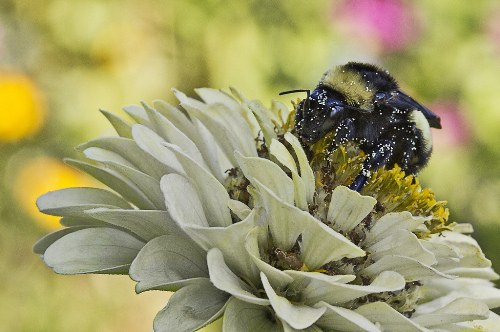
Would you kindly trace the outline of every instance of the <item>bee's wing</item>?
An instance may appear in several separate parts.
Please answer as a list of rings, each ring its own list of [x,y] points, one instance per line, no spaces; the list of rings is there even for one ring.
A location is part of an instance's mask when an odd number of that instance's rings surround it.
[[[441,129],[440,117],[435,114],[431,110],[415,101],[415,100],[403,92],[398,90],[397,93],[390,98],[386,100],[386,106],[393,107],[397,109],[408,110],[408,111],[413,110],[417,110],[423,113],[425,117],[428,121],[431,127]]]

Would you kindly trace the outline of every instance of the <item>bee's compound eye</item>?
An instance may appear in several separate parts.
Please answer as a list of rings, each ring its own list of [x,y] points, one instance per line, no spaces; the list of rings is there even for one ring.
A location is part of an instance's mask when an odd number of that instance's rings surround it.
[[[385,99],[386,95],[384,92],[377,92],[375,95],[375,100],[381,100]]]

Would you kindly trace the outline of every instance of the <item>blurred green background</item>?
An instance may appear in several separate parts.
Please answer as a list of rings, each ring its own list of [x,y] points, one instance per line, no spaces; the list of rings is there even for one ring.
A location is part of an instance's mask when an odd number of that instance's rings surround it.
[[[372,62],[389,69],[407,91],[442,117],[443,129],[434,132],[435,152],[429,166],[421,175],[421,182],[435,191],[439,199],[449,201],[452,221],[472,222],[484,251],[500,271],[500,148],[500,5],[498,1],[404,0],[305,1],[291,0],[220,1],[84,0],[1,0],[0,8],[0,329],[7,331],[150,331],[155,313],[167,302],[168,293],[134,294],[132,281],[125,277],[107,276],[58,276],[45,267],[31,251],[32,244],[43,234],[57,227],[57,220],[38,214],[34,204],[36,197],[47,191],[63,187],[96,185],[92,180],[61,163],[62,157],[76,156],[74,146],[96,136],[114,134],[98,109],[117,111],[124,105],[161,98],[173,103],[172,86],[192,94],[192,88],[204,86],[220,88],[237,87],[249,97],[269,102],[281,91],[297,88],[313,88],[325,70],[332,66],[352,60]],[[290,105],[288,98],[279,98]]]

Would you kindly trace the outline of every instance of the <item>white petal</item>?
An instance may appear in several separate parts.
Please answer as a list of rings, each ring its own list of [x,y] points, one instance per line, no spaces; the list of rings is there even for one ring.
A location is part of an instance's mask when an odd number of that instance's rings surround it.
[[[131,278],[139,283],[136,286],[136,292],[142,292],[148,290],[157,289],[174,291],[200,278],[208,278],[208,269],[206,261],[206,253],[186,238],[172,235],[165,235],[156,238],[148,242],[141,250],[132,263],[129,273]]]
[[[236,151],[235,155],[239,166],[247,179],[256,187],[255,180],[267,187],[281,199],[290,204],[293,204],[294,200],[294,186],[293,182],[279,166],[267,159],[252,157],[245,157]]]
[[[162,144],[166,142],[157,134],[147,127],[140,125],[132,125],[132,134],[134,139],[137,144],[141,149],[149,154],[157,160],[169,168],[171,170],[168,172],[174,172],[180,174],[185,174],[185,173],[181,165],[174,154]]]
[[[287,270],[286,273],[293,277],[299,286],[306,285],[302,290],[302,298],[305,304],[312,305],[321,301],[334,305],[347,302],[369,294],[394,291],[403,289],[405,285],[405,281],[403,277],[396,272],[386,271],[377,276],[370,285],[353,285],[344,283],[342,278],[339,279],[335,276],[329,276],[318,273],[303,272],[299,271]],[[344,278],[349,276],[340,276]]]
[[[40,255],[43,255],[49,246],[53,244],[53,243],[66,235],[77,231],[82,229],[89,228],[89,226],[81,225],[77,226],[71,227],[66,227],[50,233],[45,235],[36,242],[33,246],[33,253]]]
[[[139,187],[134,182],[118,172],[113,170],[108,167],[101,165],[94,165],[74,159],[65,159],[66,163],[88,174],[115,191],[140,209],[156,209],[155,205]]]
[[[95,147],[115,152],[128,161],[137,169],[159,180],[162,176],[171,171],[167,166],[161,163],[154,158],[151,158],[151,155],[139,148],[135,141],[132,139],[117,137],[103,137],[84,143],[77,147],[78,150],[84,150],[91,147]]]
[[[335,326],[335,331],[344,332],[356,331],[377,332],[381,332],[381,330],[367,319],[361,315],[351,310],[344,308],[330,305],[325,302],[320,302],[314,307],[326,307],[327,309],[321,318],[316,323],[318,326],[328,330]]]
[[[170,298],[166,307],[161,310],[156,316],[154,322],[154,331],[159,332],[169,331],[182,332],[190,332],[195,331],[219,318],[224,313],[224,306],[230,295],[219,290],[212,285],[209,280],[205,279],[184,287],[173,294]]]
[[[243,301],[259,305],[265,306],[270,304],[269,300],[260,298],[253,294],[252,288],[241,280],[226,264],[222,253],[219,249],[213,248],[208,251],[207,257],[207,261],[211,282],[219,289],[226,292]]]
[[[150,210],[143,210],[96,208],[97,209],[86,210],[85,213],[93,218],[104,221],[109,224],[127,229],[138,236],[147,241],[159,236],[169,234],[180,236],[185,236],[184,232],[183,232],[166,211]]]
[[[454,323],[488,318],[489,312],[488,306],[481,302],[467,298],[458,298],[444,307],[432,313],[422,315],[414,317],[412,317],[412,321],[425,327],[430,327],[438,325]]]
[[[226,227],[185,227],[184,229],[196,243],[206,250],[213,248],[217,248],[221,250],[227,263],[236,274],[245,277],[254,282],[258,280],[259,273],[257,268],[247,253],[243,244],[248,233],[257,225],[258,217],[254,209],[245,220],[244,220]]]
[[[430,217],[416,217],[412,216],[410,212],[405,211],[403,212],[394,212],[388,213],[373,223],[373,226],[367,234],[364,244],[368,246],[372,244],[376,241],[378,241],[401,229],[405,229],[411,231],[417,230],[419,226],[423,225],[425,221],[429,220]]]
[[[393,255],[389,256],[385,256],[380,259],[363,270],[363,274],[374,277],[374,276],[378,275],[384,271],[395,271],[404,276],[406,281],[413,281],[428,277],[442,277],[452,279],[453,276],[445,274],[412,258],[399,255]]]
[[[202,204],[194,187],[185,177],[177,174],[168,174],[161,179],[160,186],[165,198],[165,203],[168,211],[173,220],[182,228],[184,228],[189,225],[195,225],[208,227],[209,225],[203,210]]]
[[[134,119],[137,123],[149,126],[149,120],[147,115],[144,109],[141,107],[137,105],[127,105],[122,108],[126,113]]]
[[[434,279],[426,281],[422,288],[423,292],[426,296],[425,303],[418,305],[416,313],[421,314],[431,313],[444,306],[456,299],[464,297],[474,299],[486,304],[490,309],[500,307],[500,289],[497,289],[492,282],[485,280],[473,278],[458,278],[454,280],[438,279]]]
[[[294,279],[286,273],[278,269],[263,261],[260,256],[259,243],[259,238],[263,235],[267,238],[267,229],[263,227],[254,227],[248,234],[245,240],[245,247],[253,262],[258,268],[261,272],[265,273],[270,283],[274,289],[282,290],[286,288]],[[266,242],[265,246],[266,248],[268,244]]]
[[[133,184],[147,199],[148,203],[151,207],[148,209],[152,209],[164,210],[165,208],[164,199],[160,189],[160,184],[158,180],[134,168],[129,167],[112,162],[103,163],[111,170],[119,174],[125,178]],[[142,209],[147,209],[146,206]]]
[[[228,201],[228,206],[231,211],[241,220],[247,218],[251,211],[251,210],[247,205],[242,202],[235,200],[232,199]]]
[[[100,273],[112,274],[113,273],[127,273],[130,264],[136,256],[145,243],[139,240],[127,233],[117,229],[100,227],[83,229],[73,232],[62,237],[49,246],[45,252],[43,258],[45,262],[49,267],[53,268],[56,273],[65,274]]]
[[[331,227],[338,231],[348,232],[358,225],[372,210],[377,201],[372,197],[359,195],[359,193],[343,186],[338,186],[333,190],[327,216],[327,220],[333,224]]]
[[[305,264],[312,270],[316,269],[329,262],[339,260],[345,257],[349,258],[362,257],[366,255],[365,251],[340,234],[313,217],[308,212],[304,212],[304,223],[305,227],[302,234],[302,258]]]
[[[259,126],[262,131],[264,135],[266,145],[268,146],[271,144],[272,140],[278,138],[274,130],[274,125],[269,117],[270,112],[258,101],[251,101],[246,104],[251,111],[252,111],[256,118],[258,122]]]
[[[304,182],[300,176],[296,173],[292,173],[292,178],[294,186],[294,194],[295,206],[296,206],[300,209],[306,211],[308,211],[308,204],[306,194],[306,186]]]
[[[437,261],[433,253],[423,247],[417,237],[412,233],[406,230],[402,229],[375,243],[366,250],[371,253],[371,258],[376,261],[387,255],[403,255],[417,260],[426,265],[433,265],[437,263]]]
[[[135,166],[116,152],[106,150],[101,148],[95,147],[90,147],[83,150],[84,155],[89,159],[102,162],[112,162],[127,166],[135,169]]]
[[[166,147],[175,154],[177,158],[182,165],[188,177],[198,193],[198,196],[203,205],[203,209],[207,218],[209,225],[214,226],[226,226],[231,225],[232,222],[228,206],[229,196],[225,188],[214,176],[188,156],[176,146],[171,144],[165,143]]]
[[[298,174],[298,171],[296,163],[294,159],[286,147],[280,142],[275,139],[270,142],[269,151],[278,161],[292,172]]]
[[[223,332],[251,332],[255,331],[262,332],[282,332],[283,330],[280,323],[270,318],[272,314],[270,309],[267,307],[242,301],[232,296],[225,307],[223,322]]]
[[[36,203],[39,210],[46,214],[61,216],[71,215],[78,216],[82,216],[84,210],[101,207],[130,209],[131,207],[127,202],[117,195],[107,190],[95,188],[67,188],[49,192],[39,197]]]
[[[219,89],[207,88],[196,88],[195,91],[201,98],[206,104],[212,104],[219,103],[224,105],[231,109],[236,109],[241,106],[236,100],[226,93]]]
[[[304,181],[306,192],[306,198],[308,203],[312,204],[315,191],[315,177],[313,172],[310,166],[306,155],[298,139],[293,135],[287,132],[284,137],[287,142],[291,145],[294,150],[296,156],[299,163],[301,179]]]
[[[178,146],[183,152],[195,161],[202,167],[208,170],[209,169],[202,156],[198,148],[192,140],[184,133],[180,130],[170,121],[158,112],[150,108],[146,108],[147,113],[155,130],[156,133],[160,136],[167,142],[171,143]]]
[[[307,199],[307,190],[304,180],[299,176],[296,163],[294,159],[286,147],[281,143],[273,138],[269,148],[272,155],[283,165],[292,173],[292,177],[294,188],[295,206],[303,210],[308,210]]]
[[[283,250],[287,250],[292,247],[300,234],[302,234],[302,259],[309,269],[316,269],[328,262],[346,257],[352,258],[357,257],[364,256],[365,252],[340,234],[328,227],[312,216],[307,212],[303,211],[292,205],[288,204],[280,199],[265,186],[258,181],[254,182],[260,193],[267,211],[269,220],[269,227],[275,246]]]
[[[279,318],[286,322],[292,327],[296,329],[304,329],[314,324],[323,314],[326,310],[326,308],[313,308],[308,306],[291,303],[289,300],[276,294],[276,293],[271,286],[265,274],[261,272],[261,280],[267,295],[276,314]]]
[[[430,331],[423,327],[418,325],[395,310],[387,304],[382,302],[374,302],[362,306],[355,310],[355,312],[365,317],[373,323],[379,323],[384,331],[394,331],[417,332]]]
[[[130,124],[125,121],[121,118],[112,113],[108,112],[104,110],[100,110],[100,112],[104,115],[114,128],[119,136],[126,138],[132,138],[131,133],[131,128]]]
[[[498,328],[500,325],[500,317],[494,312],[490,311],[489,316],[486,320],[477,320],[469,322],[464,322],[455,324],[464,329],[460,331],[467,331],[490,332],[497,332]]]

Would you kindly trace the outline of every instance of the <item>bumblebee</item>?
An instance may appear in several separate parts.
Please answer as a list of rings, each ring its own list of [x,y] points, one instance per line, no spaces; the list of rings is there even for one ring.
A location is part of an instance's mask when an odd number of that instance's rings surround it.
[[[315,90],[292,90],[284,93],[301,91],[309,93],[307,97],[298,104],[296,113],[295,126],[300,138],[305,145],[313,144],[329,133],[334,132],[334,144],[338,145],[353,141],[365,152],[366,156],[360,173],[349,188],[357,191],[361,190],[371,176],[371,172],[384,165],[391,169],[396,163],[408,174],[415,174],[427,164],[432,151],[431,127],[441,129],[440,118],[426,107],[420,104],[401,90],[396,81],[388,72],[370,64],[350,62],[345,65],[339,66],[329,70],[324,74]]]

